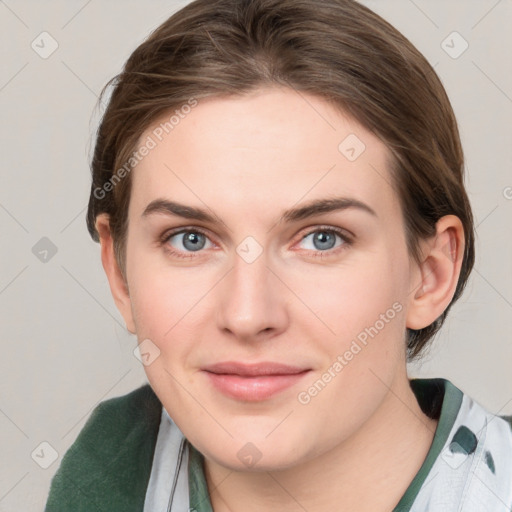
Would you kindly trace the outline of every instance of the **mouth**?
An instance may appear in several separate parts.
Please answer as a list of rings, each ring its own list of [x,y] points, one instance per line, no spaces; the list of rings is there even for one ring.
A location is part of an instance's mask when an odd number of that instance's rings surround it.
[[[214,388],[229,397],[241,401],[261,401],[266,400],[297,383],[312,370],[308,368],[285,365],[280,363],[268,362],[249,364],[234,362],[226,362],[209,366],[202,369]]]

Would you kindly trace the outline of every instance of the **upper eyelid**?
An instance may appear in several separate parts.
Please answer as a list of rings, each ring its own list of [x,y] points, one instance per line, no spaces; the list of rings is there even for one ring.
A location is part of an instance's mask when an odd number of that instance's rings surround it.
[[[355,235],[346,229],[344,228],[327,225],[318,225],[304,228],[305,232],[304,236],[307,236],[313,233],[321,231],[330,231],[343,236],[348,239],[354,237]]]
[[[182,227],[169,230],[165,231],[163,235],[160,238],[160,242],[164,244],[168,243],[170,239],[175,236],[189,232],[197,232],[202,234],[214,245],[219,245],[213,241],[207,231],[207,230],[197,227],[191,226],[189,227]]]

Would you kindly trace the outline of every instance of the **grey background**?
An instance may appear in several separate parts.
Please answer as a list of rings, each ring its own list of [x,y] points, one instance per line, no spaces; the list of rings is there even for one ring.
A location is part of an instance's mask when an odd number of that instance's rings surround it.
[[[1,348],[0,369],[0,512],[42,510],[53,473],[94,407],[102,400],[128,392],[147,381],[141,365],[133,355],[137,340],[127,332],[111,298],[100,261],[99,248],[87,235],[84,218],[89,188],[88,162],[99,112],[96,106],[98,93],[107,80],[117,73],[133,49],[156,27],[186,2],[153,0],[148,2],[120,0],[58,1],[0,0],[0,31],[2,62],[0,73],[1,143],[0,229],[2,240],[0,275]],[[510,61],[512,1],[369,0],[364,2],[401,30],[426,55],[443,80],[459,120],[467,161],[468,187],[478,227],[476,267],[463,299],[456,305],[426,359],[410,368],[412,376],[441,376],[449,379],[493,412],[512,414],[512,271],[512,188],[511,162],[512,66]],[[45,30],[59,43],[56,51],[44,60],[31,46],[32,40],[42,46],[40,34]],[[456,54],[465,44],[459,37],[445,39],[456,30],[470,46],[456,59],[445,52],[447,43]],[[39,466],[51,462],[52,449],[39,443],[48,442],[59,456],[46,470]],[[50,39],[43,44],[48,51]]]

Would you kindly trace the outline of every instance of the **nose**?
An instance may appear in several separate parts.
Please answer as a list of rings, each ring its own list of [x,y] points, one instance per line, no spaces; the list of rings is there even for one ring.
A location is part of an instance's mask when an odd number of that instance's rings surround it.
[[[286,329],[288,321],[288,314],[286,300],[286,294],[281,281],[275,276],[275,271],[268,266],[268,262],[265,252],[250,264],[237,254],[234,255],[234,260],[232,269],[224,278],[218,290],[217,301],[217,321],[219,329],[230,334],[235,338],[245,342],[256,341],[273,337]]]

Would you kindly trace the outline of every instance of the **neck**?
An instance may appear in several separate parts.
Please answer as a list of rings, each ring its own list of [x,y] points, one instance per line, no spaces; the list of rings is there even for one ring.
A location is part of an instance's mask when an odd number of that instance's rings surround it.
[[[223,467],[205,458],[205,474],[214,512],[299,511],[317,512],[328,510],[357,510],[361,512],[380,510],[392,510],[403,495],[424,461],[432,442],[437,422],[423,413],[410,386],[405,373],[396,385],[391,388],[380,406],[360,430],[326,453],[293,467],[282,470],[259,472],[239,472]]]

